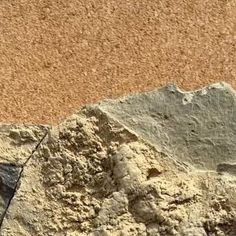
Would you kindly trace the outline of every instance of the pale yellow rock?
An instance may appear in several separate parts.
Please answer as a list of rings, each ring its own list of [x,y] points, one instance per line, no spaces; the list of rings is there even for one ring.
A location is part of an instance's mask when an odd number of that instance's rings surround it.
[[[217,235],[235,235],[236,231],[234,225],[235,221],[236,191],[235,178],[209,171],[198,171],[197,169],[184,166],[162,153],[117,122],[98,110],[84,109],[51,131],[26,165],[21,178],[21,184],[9,208],[1,229],[1,236],[83,236],[87,235],[92,236],[129,236],[142,235],[146,236],[167,235]]]

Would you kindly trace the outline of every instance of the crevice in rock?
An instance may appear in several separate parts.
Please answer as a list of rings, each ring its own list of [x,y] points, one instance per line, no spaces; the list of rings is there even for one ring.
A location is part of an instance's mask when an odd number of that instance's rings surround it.
[[[23,165],[17,165],[19,166],[10,163],[8,164],[4,164],[5,168],[9,168],[13,169],[9,172],[15,173],[13,174],[18,175],[17,180],[11,183],[11,186],[3,185],[2,182],[2,178],[0,178],[1,182],[1,187],[4,186],[10,189],[10,192],[6,191],[5,192],[7,195],[8,193],[8,202],[4,204],[6,204],[5,210],[4,211],[0,217],[0,231],[1,229],[2,223],[11,204],[11,202],[14,197],[20,182],[21,177],[25,167],[33,155],[37,150],[48,134],[48,130],[33,150],[31,154],[27,159]],[[15,172],[18,171],[18,173]],[[21,170],[16,170],[19,169]],[[10,175],[9,177],[11,177]]]

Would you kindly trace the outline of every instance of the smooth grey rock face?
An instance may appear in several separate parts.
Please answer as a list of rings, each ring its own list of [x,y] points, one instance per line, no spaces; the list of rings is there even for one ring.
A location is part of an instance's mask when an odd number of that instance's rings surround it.
[[[236,103],[235,105],[236,96],[234,91],[227,83],[219,83],[194,92],[184,92],[173,86],[166,87],[155,91],[139,94],[132,95],[119,100],[108,100],[99,104],[99,108],[138,134],[144,139],[149,141],[160,149],[159,150],[167,153],[182,162],[188,163],[198,168],[216,170],[218,165],[236,162]]]
[[[198,91],[185,93],[173,86],[147,93],[133,95],[120,100],[108,101],[95,105],[85,107],[59,125],[49,129],[38,143],[38,129],[28,128],[0,129],[0,149],[2,153],[0,172],[2,184],[10,195],[0,230],[0,236],[57,236],[66,235],[70,236],[121,235],[227,235],[236,235],[236,196],[235,132],[235,93],[227,84],[217,84]],[[186,163],[192,167],[198,167],[185,170]],[[21,166],[20,172],[16,167]],[[200,167],[206,171],[199,171]]]

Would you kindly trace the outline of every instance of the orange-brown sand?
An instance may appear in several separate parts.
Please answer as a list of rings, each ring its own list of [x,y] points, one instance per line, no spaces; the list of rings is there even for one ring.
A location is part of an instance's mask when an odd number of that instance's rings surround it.
[[[106,0],[0,0],[0,121],[5,122],[49,123],[56,124],[83,105],[96,102],[102,99],[120,96],[132,92],[150,90],[167,84],[174,83],[184,89],[195,89],[211,83],[223,80],[232,84],[236,89],[236,0],[183,0]]]

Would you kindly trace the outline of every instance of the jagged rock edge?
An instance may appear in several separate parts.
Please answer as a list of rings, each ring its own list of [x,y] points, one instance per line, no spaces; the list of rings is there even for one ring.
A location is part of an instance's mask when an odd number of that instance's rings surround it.
[[[11,204],[11,202],[15,195],[19,186],[19,185],[23,171],[24,171],[24,168],[28,162],[29,162],[33,155],[38,149],[43,142],[46,138],[48,136],[49,130],[51,128],[47,128],[47,130],[44,135],[33,150],[32,151],[28,158],[26,160],[24,164],[20,166],[21,168],[18,179],[17,178],[16,184],[14,189],[14,193],[10,200],[9,201],[7,206],[3,214],[2,218],[0,222],[0,230],[1,232],[1,227],[4,220],[7,214],[7,212]]]
[[[198,90],[187,92],[189,91],[181,91],[179,88],[174,85],[169,86],[156,90],[156,92],[161,91],[159,90],[173,89],[178,92],[184,94],[193,94],[204,91],[204,90],[213,89],[221,89],[225,90],[229,92],[232,92],[232,96],[235,98],[236,91],[229,85],[227,83],[221,82],[222,83],[217,83]],[[97,109],[111,119],[115,121],[121,125],[130,132],[134,134],[140,138],[142,140],[149,143],[148,141],[142,138],[138,135],[137,135],[135,131],[129,128],[120,122],[116,119],[108,112],[103,111],[99,106],[99,102],[98,104],[86,106],[88,108],[92,109],[92,110],[96,108]],[[19,177],[17,181],[17,185],[15,189],[16,192],[20,181],[22,173],[23,173],[24,167],[28,162],[32,156],[37,150],[42,142],[44,141],[48,134],[51,128],[48,129],[43,137],[34,149],[31,154],[26,161],[22,166],[22,171],[21,169]],[[6,215],[8,209],[11,203],[11,201],[14,197],[14,194],[11,200],[10,200],[3,218],[4,219]],[[132,95],[130,95],[123,98],[124,99],[125,99],[130,96],[134,96]],[[114,99],[117,101],[122,100],[122,98],[120,99]],[[143,93],[138,93],[141,94],[145,94]],[[169,155],[166,156],[170,157]],[[152,145],[151,145],[152,147],[154,146]],[[155,147],[154,147],[155,149],[157,148]],[[153,92],[155,91],[150,91]],[[110,101],[112,100],[107,100]],[[95,113],[96,115],[96,110]],[[67,120],[66,118],[65,121]],[[1,225],[0,227],[1,229]]]
[[[137,137],[142,142],[147,144],[154,149],[154,150],[163,155],[178,166],[179,169],[185,171],[189,170],[189,169],[193,170],[195,169],[191,166],[179,161],[178,159],[174,158],[174,156],[159,149],[158,147],[148,140],[143,138],[143,137],[136,133],[134,129],[132,129],[119,121],[115,116],[104,110],[98,105],[94,104],[96,105],[90,105],[85,108],[93,110],[97,115],[97,112],[101,112],[103,114],[112,121],[113,121],[122,126],[129,132]]]
[[[170,84],[159,88],[144,92],[135,92],[128,94],[129,95],[119,97],[114,99],[110,99],[110,98],[102,100],[99,102],[94,104],[88,105],[86,106],[91,106],[95,105],[99,106],[101,104],[114,101],[119,101],[123,102],[128,99],[135,96],[135,97],[143,94],[143,95],[147,94],[152,93],[163,91],[172,91],[177,92],[184,95],[190,95],[188,94],[194,95],[200,92],[203,92],[212,89],[218,89],[225,90],[232,93],[230,94],[236,98],[236,90],[228,83],[223,81],[221,82],[215,83],[205,86],[201,88],[189,91],[184,90],[175,84]]]

